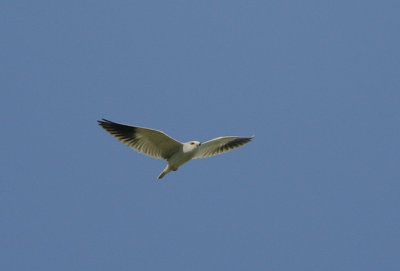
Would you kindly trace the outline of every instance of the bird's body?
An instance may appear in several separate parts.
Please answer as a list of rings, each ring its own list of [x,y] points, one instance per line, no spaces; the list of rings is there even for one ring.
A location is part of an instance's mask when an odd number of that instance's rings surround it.
[[[237,148],[249,142],[254,137],[239,137],[233,136],[216,138],[202,143],[198,141],[191,141],[182,143],[168,136],[164,133],[160,131],[148,128],[131,126],[112,122],[104,119],[98,122],[106,131],[123,143],[139,152],[152,157],[166,160],[168,164],[158,177],[159,180],[166,174],[172,171],[176,171],[180,166],[192,159],[203,158],[223,153]]]
[[[168,163],[165,169],[161,173],[158,177],[158,179],[160,179],[166,174],[172,171],[176,171],[180,166],[189,161],[193,158],[197,151],[197,149],[198,145],[190,145],[190,142],[186,143],[183,143],[181,147],[181,148],[178,149],[176,153],[171,156],[167,161],[168,161]]]

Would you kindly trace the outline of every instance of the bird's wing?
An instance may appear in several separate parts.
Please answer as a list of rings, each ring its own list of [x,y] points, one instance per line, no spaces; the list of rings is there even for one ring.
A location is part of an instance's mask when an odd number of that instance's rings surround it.
[[[97,123],[109,133],[121,142],[125,144],[138,152],[142,153],[151,157],[156,158],[168,160],[172,155],[182,147],[182,143],[168,136],[164,133],[160,131],[147,128],[130,126],[117,123],[104,119],[103,119]]]
[[[225,136],[227,137],[220,137],[201,143],[197,152],[193,158],[194,159],[200,158],[204,158],[228,152],[241,146],[251,141],[254,136],[250,137]]]

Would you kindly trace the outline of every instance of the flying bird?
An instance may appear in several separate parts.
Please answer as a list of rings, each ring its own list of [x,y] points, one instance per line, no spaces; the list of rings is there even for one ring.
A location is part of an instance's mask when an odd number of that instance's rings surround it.
[[[104,129],[118,140],[138,152],[154,158],[162,159],[166,160],[168,164],[158,177],[158,180],[162,178],[168,173],[172,171],[176,171],[180,166],[192,159],[204,158],[228,152],[241,146],[251,141],[254,136],[248,137],[229,136],[219,137],[203,142],[195,141],[191,141],[183,143],[172,138],[160,131],[148,128],[131,126],[117,123],[104,119],[97,122]]]

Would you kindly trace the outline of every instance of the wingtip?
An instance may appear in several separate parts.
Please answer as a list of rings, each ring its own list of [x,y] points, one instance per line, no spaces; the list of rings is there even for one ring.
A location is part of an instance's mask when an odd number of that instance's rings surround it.
[[[112,123],[112,122],[106,119],[102,118],[101,120],[97,120],[98,124],[101,125],[105,124],[106,123]]]

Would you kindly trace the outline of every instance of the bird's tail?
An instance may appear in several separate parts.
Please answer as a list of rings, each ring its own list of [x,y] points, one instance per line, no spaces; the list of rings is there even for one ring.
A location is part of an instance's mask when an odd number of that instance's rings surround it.
[[[166,173],[167,172],[162,171],[164,172],[160,172],[162,173],[158,176],[158,179],[160,179],[164,177]]]
[[[166,174],[170,172],[172,170],[168,167],[170,166],[168,164],[166,167],[161,173],[158,177],[158,179],[159,179],[163,178]]]

